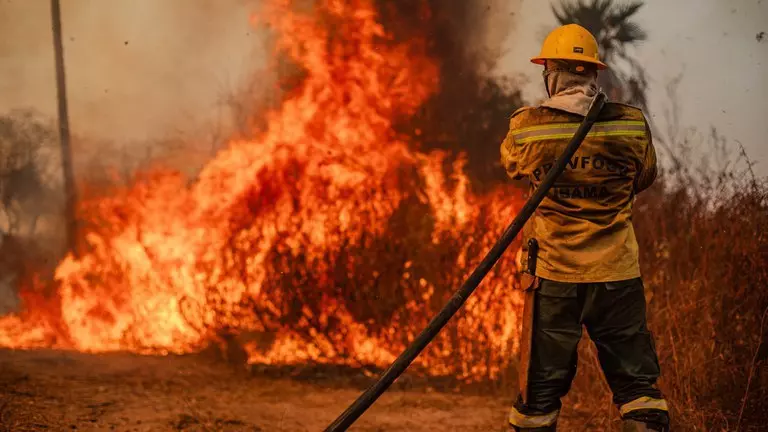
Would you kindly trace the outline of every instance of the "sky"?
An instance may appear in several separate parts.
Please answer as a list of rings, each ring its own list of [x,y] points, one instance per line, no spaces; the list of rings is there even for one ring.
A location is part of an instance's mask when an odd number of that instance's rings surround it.
[[[64,0],[62,6],[71,126],[75,133],[113,141],[140,141],[207,126],[221,115],[221,102],[226,93],[234,91],[258,68],[264,67],[264,40],[249,22],[255,0]],[[768,175],[768,0],[648,0],[635,19],[648,33],[650,38],[633,52],[646,68],[650,81],[648,114],[663,130],[670,101],[666,85],[679,74],[683,77],[676,97],[682,126],[706,132],[713,126],[735,146],[740,141],[755,162],[758,175]],[[0,113],[19,108],[32,108],[51,118],[56,114],[49,0],[0,0]],[[541,0],[498,0],[490,12],[509,15],[511,28],[495,73],[516,77],[524,81],[524,97],[533,103],[543,97],[539,68],[529,63],[547,32],[556,25],[548,2]],[[756,36],[762,31],[767,33],[761,43]]]

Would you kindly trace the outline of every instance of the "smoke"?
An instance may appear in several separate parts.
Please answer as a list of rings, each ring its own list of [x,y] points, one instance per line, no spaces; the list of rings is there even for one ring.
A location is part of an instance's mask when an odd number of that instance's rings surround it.
[[[62,18],[71,126],[73,133],[99,141],[140,142],[183,131],[188,132],[220,122],[222,96],[238,90],[244,80],[264,63],[264,35],[250,25],[249,18],[258,8],[258,2],[251,0],[185,0],[110,2],[62,0]],[[55,118],[55,93],[50,10],[48,1],[11,0],[0,3],[0,95],[0,112],[23,107],[32,108]]]
[[[499,145],[507,131],[509,115],[522,104],[521,94],[510,81],[490,76],[502,52],[502,45],[511,31],[512,14],[515,4],[490,0],[468,2],[461,0],[427,0],[420,2],[405,0],[377,0],[384,26],[398,41],[418,37],[428,41],[429,54],[440,63],[440,89],[422,108],[419,114],[400,127],[401,132],[418,136],[425,150],[440,149],[450,151],[454,156],[466,155],[468,172],[475,188],[480,189],[491,186],[504,178],[499,163]]]
[[[172,165],[182,168],[199,166],[218,147],[211,141],[222,140],[244,126],[248,106],[256,104],[277,73],[270,64],[266,32],[251,25],[250,17],[261,8],[261,0],[185,0],[114,2],[68,0],[61,4],[71,128],[76,137],[75,156],[79,174],[94,172],[90,164],[95,160],[105,165],[121,164],[126,174],[145,161],[173,152],[186,156]],[[455,154],[466,152],[472,177],[483,181],[501,178],[496,148],[506,126],[505,117],[522,102],[507,84],[486,78],[501,53],[502,43],[511,31],[511,14],[519,2],[443,0],[375,0],[385,28],[401,41],[416,35],[429,41],[431,55],[441,62],[441,90],[424,108],[422,114],[402,127],[404,133],[418,133],[425,149],[446,149]],[[0,112],[22,107],[31,108],[55,118],[55,92],[49,2],[42,1],[8,0],[0,5]],[[255,71],[263,71],[254,81]]]

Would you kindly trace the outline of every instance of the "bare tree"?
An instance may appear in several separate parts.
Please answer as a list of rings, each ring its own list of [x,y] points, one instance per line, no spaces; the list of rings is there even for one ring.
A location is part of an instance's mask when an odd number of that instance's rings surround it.
[[[56,168],[56,149],[53,129],[27,111],[17,111],[5,116],[0,116],[0,231],[11,236],[34,236],[39,218],[44,214],[58,212],[61,199],[57,199],[54,190],[59,172]]]

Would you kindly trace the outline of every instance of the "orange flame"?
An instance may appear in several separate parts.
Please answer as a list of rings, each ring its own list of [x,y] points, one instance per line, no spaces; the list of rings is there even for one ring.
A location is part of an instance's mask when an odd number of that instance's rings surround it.
[[[278,33],[277,49],[302,68],[307,76],[276,111],[267,114],[266,129],[255,140],[235,140],[208,163],[191,186],[177,173],[163,171],[137,178],[132,186],[81,203],[80,212],[88,223],[84,241],[88,250],[78,257],[68,256],[56,268],[57,301],[43,300],[28,289],[22,314],[0,318],[0,346],[26,348],[46,346],[92,352],[127,350],[144,353],[191,352],[202,348],[221,332],[255,332],[269,339],[247,345],[252,362],[279,364],[306,362],[386,365],[409,343],[477,263],[517,210],[520,196],[505,188],[480,197],[472,194],[460,160],[445,173],[445,154],[413,152],[392,126],[397,119],[411,115],[438,87],[437,65],[425,53],[425,40],[395,43],[377,22],[371,1],[319,0],[314,16],[291,11],[289,0],[272,0],[261,17]],[[513,290],[516,283],[514,254],[509,251],[449,328],[441,334],[417,362],[430,374],[452,374],[465,379],[494,378],[507,365],[515,347],[519,299]],[[400,253],[407,258],[399,269],[394,266]],[[413,245],[419,250],[412,252],[400,244]]]

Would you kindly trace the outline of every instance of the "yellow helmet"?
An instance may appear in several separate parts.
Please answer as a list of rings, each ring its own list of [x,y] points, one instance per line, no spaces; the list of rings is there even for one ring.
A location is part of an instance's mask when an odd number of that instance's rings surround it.
[[[598,50],[598,46],[595,38],[588,30],[581,26],[576,24],[569,24],[561,26],[549,33],[544,42],[539,56],[531,58],[531,62],[540,65],[545,65],[547,60],[563,60],[578,61],[596,64],[598,69],[606,69],[608,66],[599,60]]]

